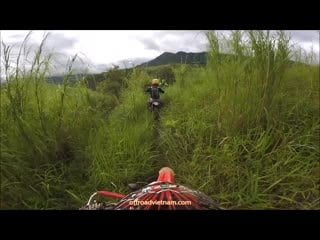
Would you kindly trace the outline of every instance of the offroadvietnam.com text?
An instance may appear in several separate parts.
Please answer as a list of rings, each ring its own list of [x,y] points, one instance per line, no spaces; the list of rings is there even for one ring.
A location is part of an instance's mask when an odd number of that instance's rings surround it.
[[[192,204],[191,201],[173,201],[155,200],[156,201],[151,200],[145,201],[133,200],[129,202],[130,205],[137,206],[142,205],[140,206],[149,205],[176,205],[174,206],[180,205],[187,206]]]

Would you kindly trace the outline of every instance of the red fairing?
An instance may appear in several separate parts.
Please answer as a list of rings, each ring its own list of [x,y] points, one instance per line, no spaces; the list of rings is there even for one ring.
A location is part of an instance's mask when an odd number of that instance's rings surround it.
[[[98,191],[97,193],[104,196],[108,197],[121,199],[125,197],[125,195],[117,193],[106,191]]]
[[[161,182],[165,182],[174,183],[174,173],[172,169],[167,167],[162,168],[159,172],[159,175],[157,181]]]

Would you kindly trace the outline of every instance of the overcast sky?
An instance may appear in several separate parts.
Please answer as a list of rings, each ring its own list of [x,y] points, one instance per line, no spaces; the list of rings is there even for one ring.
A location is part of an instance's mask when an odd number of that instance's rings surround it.
[[[80,57],[75,66],[81,68],[88,67],[90,72],[101,72],[115,64],[123,66],[129,66],[133,64],[138,64],[152,59],[158,56],[164,52],[172,52],[174,53],[179,51],[194,52],[206,51],[207,41],[203,30],[186,30],[180,31],[174,30],[168,31],[138,30],[87,30],[75,31],[71,30],[57,31],[41,31],[37,30],[32,32],[28,41],[28,46],[36,48],[42,40],[45,33],[49,33],[45,46],[46,50],[54,55],[53,59],[56,65],[54,72],[63,72],[65,69],[67,58],[70,58],[76,54]],[[308,52],[312,46],[318,56],[319,54],[319,31],[286,31],[291,34],[292,42],[300,46]],[[19,47],[29,31],[10,31],[6,30],[1,32],[1,40],[8,45],[14,46],[13,54],[16,54]],[[220,31],[227,33],[229,31]]]

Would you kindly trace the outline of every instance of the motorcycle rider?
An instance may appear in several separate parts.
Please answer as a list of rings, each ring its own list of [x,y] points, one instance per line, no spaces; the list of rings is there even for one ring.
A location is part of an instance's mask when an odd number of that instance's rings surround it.
[[[151,86],[145,91],[148,93],[150,93],[150,97],[147,102],[149,107],[151,107],[152,102],[156,101],[160,102],[160,92],[163,93],[165,93],[164,90],[159,87],[160,83],[158,79],[153,79],[151,82]]]

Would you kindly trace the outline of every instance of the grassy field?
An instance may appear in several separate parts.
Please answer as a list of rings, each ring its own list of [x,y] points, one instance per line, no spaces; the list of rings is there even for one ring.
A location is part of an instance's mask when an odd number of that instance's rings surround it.
[[[10,71],[10,66],[5,64],[6,83],[1,86],[1,209],[79,209],[93,192],[99,188],[128,194],[127,184],[134,181],[147,182],[153,180],[161,166],[167,165],[175,170],[177,182],[203,192],[228,209],[320,209],[319,92],[319,65],[312,64],[311,55],[303,57],[293,50],[287,36],[280,32],[274,37],[263,31],[233,31],[230,37],[221,37],[213,32],[207,34],[209,57],[206,67],[192,67],[188,65],[171,66],[176,80],[165,88],[165,93],[161,97],[164,103],[159,121],[155,121],[146,106],[148,96],[143,92],[151,77],[146,69],[136,69],[115,85],[122,86],[121,91],[108,92],[108,84],[101,85],[104,90],[94,91],[87,88],[84,79],[79,79],[74,85],[68,80],[72,72],[72,60],[62,85],[47,84],[45,77],[50,65],[50,58],[41,52],[41,47],[35,55],[31,71],[23,71],[22,67],[18,67],[18,71]],[[8,63],[10,59],[10,48],[4,46],[3,61]],[[234,54],[221,59],[222,50]]]

